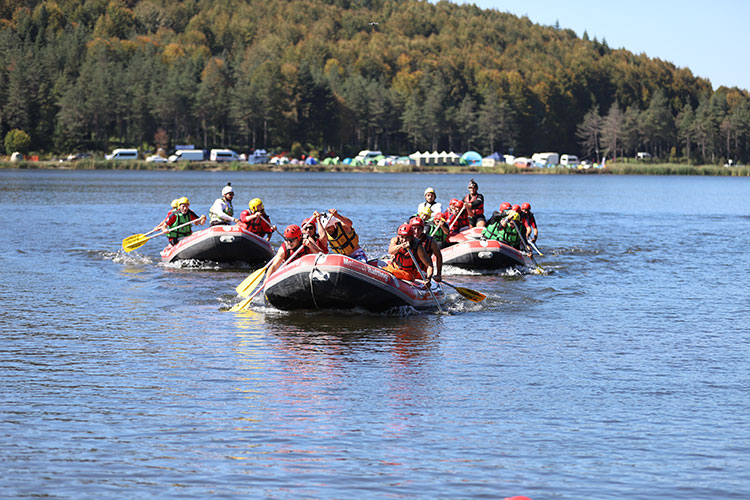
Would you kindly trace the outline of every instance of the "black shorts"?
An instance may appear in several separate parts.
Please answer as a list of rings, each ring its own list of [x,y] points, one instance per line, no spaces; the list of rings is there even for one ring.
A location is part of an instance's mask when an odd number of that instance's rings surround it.
[[[476,227],[478,221],[481,221],[486,223],[486,219],[484,215],[476,215],[478,216],[474,216],[470,217],[470,221],[472,226]]]

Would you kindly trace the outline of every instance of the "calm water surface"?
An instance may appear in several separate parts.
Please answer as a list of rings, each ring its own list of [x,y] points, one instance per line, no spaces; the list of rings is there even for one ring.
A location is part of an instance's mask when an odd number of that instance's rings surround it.
[[[162,237],[127,255],[119,249],[122,237],[150,230],[165,214],[172,199],[186,194],[196,212],[204,214],[227,180],[236,188],[235,208],[242,209],[258,195],[277,224],[298,223],[312,211],[335,207],[353,219],[369,256],[382,255],[395,228],[414,211],[425,187],[434,186],[442,203],[465,193],[469,175],[383,174],[31,171],[0,171],[0,208],[4,214],[0,247],[0,396],[0,496],[7,498],[501,498],[518,494],[540,499],[750,498],[750,291],[750,209],[750,178],[560,176],[474,176],[491,209],[503,201],[530,202],[539,222],[542,274],[509,272],[481,275],[447,269],[446,280],[487,293],[483,304],[467,303],[454,293],[448,314],[284,313],[261,305],[242,315],[224,311],[239,300],[233,289],[251,269],[205,264],[166,267],[159,262]]]

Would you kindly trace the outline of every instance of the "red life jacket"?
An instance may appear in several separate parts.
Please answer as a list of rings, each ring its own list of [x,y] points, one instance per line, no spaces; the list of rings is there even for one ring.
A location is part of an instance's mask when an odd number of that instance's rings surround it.
[[[297,250],[300,248],[298,247],[295,249],[290,249],[287,245],[286,241],[281,245],[284,250],[284,262],[292,262],[300,258],[305,255],[314,253],[306,246],[302,245],[302,242],[299,244],[303,246],[301,251],[295,256],[293,260],[288,261],[289,257]]]
[[[472,211],[473,216],[477,216],[484,215],[484,210],[483,197],[481,204],[475,208],[471,205],[478,197],[478,195],[467,194],[463,200],[465,204],[469,204]]]
[[[417,271],[416,263],[415,263],[407,249],[400,249],[393,257],[393,261],[397,267],[403,270],[408,271]],[[410,248],[414,254],[417,250],[419,242],[415,240],[411,241]]]

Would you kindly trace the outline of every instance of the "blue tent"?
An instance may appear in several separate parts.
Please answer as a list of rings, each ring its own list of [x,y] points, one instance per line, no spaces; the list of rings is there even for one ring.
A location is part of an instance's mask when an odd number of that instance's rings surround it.
[[[308,157],[305,161],[305,164],[310,165],[316,165],[318,164],[318,160],[316,158],[312,157]]]
[[[459,160],[459,164],[464,165],[477,166],[481,166],[482,158],[480,154],[474,151],[468,151],[463,154]]]

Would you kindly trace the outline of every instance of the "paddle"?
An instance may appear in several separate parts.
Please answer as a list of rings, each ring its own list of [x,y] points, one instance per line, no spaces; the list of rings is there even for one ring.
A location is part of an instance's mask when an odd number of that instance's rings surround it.
[[[520,239],[524,246],[525,251],[529,253],[530,258],[536,267],[539,273],[543,273],[544,271],[542,267],[537,263],[534,257],[532,252],[530,250],[525,238],[521,233],[516,222],[512,219],[511,221]]]
[[[455,217],[449,226],[449,231],[452,231],[453,227],[453,226],[459,219],[461,215],[465,209],[466,208],[466,204],[464,204],[461,209]]]
[[[480,292],[470,289],[456,286],[444,280],[439,283],[445,284],[454,289],[461,295],[469,300],[473,302],[479,303],[486,299],[486,295]]]
[[[275,258],[275,257],[270,260],[261,268],[255,271],[245,278],[241,283],[237,285],[236,290],[237,294],[243,297],[249,296],[263,278],[269,266],[271,265]]]
[[[148,235],[160,230],[161,228],[157,227],[144,234],[135,234],[127,237],[122,240],[122,247],[124,248],[130,245],[134,242],[139,240]]]
[[[167,232],[162,232],[149,236],[145,236],[150,233],[133,235],[123,240],[123,248],[125,252],[130,252],[144,245],[150,239],[161,235]],[[174,227],[168,228],[170,232],[175,230],[186,226],[198,221],[200,219],[196,219]]]
[[[431,287],[426,278],[421,268],[419,263],[415,257],[410,247],[411,246],[406,246],[407,250],[411,258],[423,281],[425,281],[425,285],[436,304],[438,309],[441,314],[443,311],[438,300],[432,291]]]
[[[528,239],[528,244],[541,256],[543,256],[543,254],[538,248],[533,241],[529,240]]]
[[[260,216],[261,220],[266,223],[269,227],[273,227],[275,232],[279,234],[279,235],[283,237],[283,234],[275,227],[265,218],[261,215]]]
[[[265,282],[262,286],[257,288],[254,293],[247,298],[242,301],[229,309],[230,312],[234,312],[246,309],[250,304],[257,294],[265,287]],[[300,245],[282,264],[276,271],[280,270],[288,263],[301,251],[304,246],[301,242]],[[268,265],[263,268],[264,276]],[[269,263],[273,262],[273,258]]]

